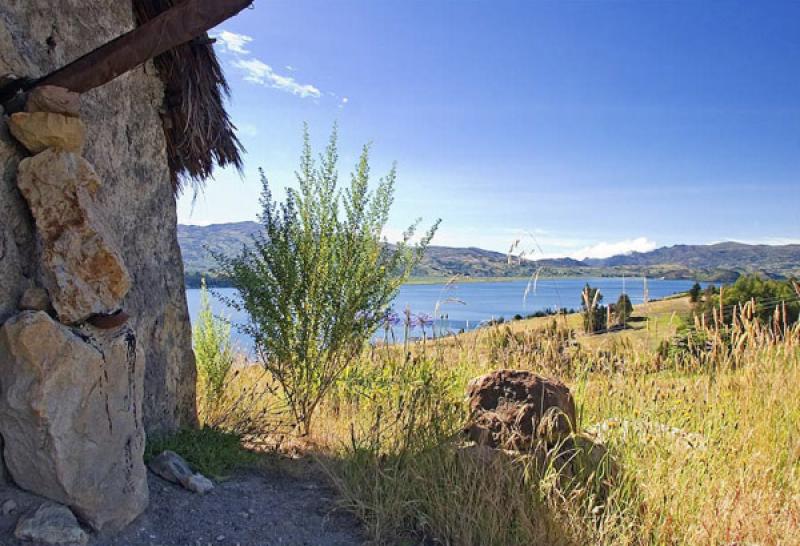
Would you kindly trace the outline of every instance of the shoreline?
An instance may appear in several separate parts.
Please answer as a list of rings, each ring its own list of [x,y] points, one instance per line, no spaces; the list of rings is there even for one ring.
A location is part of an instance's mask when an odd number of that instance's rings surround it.
[[[410,277],[403,285],[444,285],[455,278],[455,284],[470,284],[500,282],[509,282],[528,281],[532,280],[533,276],[489,277]],[[537,280],[598,279],[604,279],[623,278],[623,275],[540,275]],[[216,282],[212,279],[207,279],[207,284],[208,288],[232,288],[231,284],[224,282]],[[691,278],[677,278],[647,277],[648,280],[691,281],[697,281],[697,279]],[[200,284],[195,282],[184,282],[185,289],[200,289]],[[625,276],[624,278],[632,280],[642,279],[642,276]]]

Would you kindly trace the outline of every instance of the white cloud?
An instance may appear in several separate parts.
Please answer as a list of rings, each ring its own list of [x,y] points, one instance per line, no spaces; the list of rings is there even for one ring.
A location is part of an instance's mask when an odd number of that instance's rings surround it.
[[[613,256],[629,254],[633,252],[647,252],[656,249],[656,243],[645,237],[639,237],[634,239],[628,239],[616,242],[602,242],[582,248],[570,254],[570,257],[577,259],[596,258],[605,258]]]
[[[515,228],[478,229],[474,228],[448,229],[446,226],[438,231],[432,242],[433,245],[460,247],[475,247],[507,254],[512,244],[518,241],[514,248],[513,255],[527,259],[537,260],[567,257],[580,260],[588,258],[604,258],[636,252],[649,252],[657,247],[656,243],[645,236],[611,242],[604,241],[590,244],[583,238],[559,237],[548,235],[548,231],[541,229],[530,230]],[[391,241],[401,240],[402,230],[392,226],[384,229],[384,235]]]
[[[245,81],[284,91],[303,98],[319,98],[321,94],[320,90],[313,85],[299,83],[293,77],[280,74],[274,71],[272,67],[256,57],[251,56],[247,45],[254,41],[253,37],[224,30],[222,30],[212,35],[221,51],[234,57],[232,65],[243,73]],[[292,72],[296,69],[290,65],[286,65],[286,70]]]
[[[233,66],[241,70],[244,74],[244,79],[253,83],[285,91],[304,98],[310,97],[319,98],[321,94],[320,90],[311,84],[300,84],[293,77],[280,75],[273,70],[271,66],[255,58],[247,58],[245,59],[238,59],[233,62]]]
[[[217,43],[224,52],[241,55],[249,54],[249,50],[246,49],[247,44],[254,40],[251,36],[243,35],[223,30],[211,36],[217,40]]]

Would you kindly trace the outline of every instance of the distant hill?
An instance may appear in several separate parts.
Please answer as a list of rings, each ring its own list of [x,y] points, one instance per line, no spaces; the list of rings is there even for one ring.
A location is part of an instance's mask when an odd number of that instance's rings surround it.
[[[650,252],[621,255],[602,259],[577,260],[566,258],[532,261],[512,259],[510,264],[507,254],[472,247],[462,248],[430,246],[422,263],[412,273],[417,277],[450,277],[456,275],[467,277],[527,277],[539,270],[541,275],[556,276],[616,276],[620,275],[694,279],[721,282],[730,282],[743,273],[759,273],[774,278],[800,276],[800,245],[769,246],[727,242],[711,245],[680,245],[659,248]],[[255,222],[240,222],[205,226],[178,225],[178,237],[183,256],[187,285],[197,286],[203,274],[214,282],[214,261],[206,248],[225,254],[237,253],[261,227]]]

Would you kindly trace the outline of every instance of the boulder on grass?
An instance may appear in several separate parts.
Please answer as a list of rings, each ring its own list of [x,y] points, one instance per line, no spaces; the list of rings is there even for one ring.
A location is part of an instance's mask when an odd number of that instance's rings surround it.
[[[98,330],[87,326],[79,330],[62,325],[43,312],[24,311],[5,322],[0,329],[0,432],[4,439],[4,457],[9,474],[20,488],[69,506],[81,519],[96,530],[119,530],[136,518],[147,507],[148,493],[143,457],[144,433],[142,422],[142,400],[144,373],[143,356],[137,348],[134,332],[126,326],[110,330]]]
[[[468,436],[479,445],[517,449],[527,449],[538,442],[555,443],[569,436],[575,427],[576,415],[574,400],[568,388],[559,381],[545,378],[529,371],[511,370],[499,370],[476,378],[469,382],[467,392],[471,412],[469,423],[464,429]]]

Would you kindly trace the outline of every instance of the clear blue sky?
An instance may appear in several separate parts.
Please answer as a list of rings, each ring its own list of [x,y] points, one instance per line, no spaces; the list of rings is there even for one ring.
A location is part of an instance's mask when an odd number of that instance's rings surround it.
[[[339,123],[343,182],[364,142],[373,142],[373,174],[384,173],[396,159],[399,173],[390,237],[418,216],[444,220],[435,244],[484,247],[503,251],[524,233],[523,246],[534,247],[534,237],[546,255],[600,255],[664,245],[734,240],[771,243],[800,242],[800,2],[624,1],[551,2],[362,0],[286,1],[256,0],[254,7],[215,29],[218,51],[233,90],[230,111],[247,149],[244,177],[222,171],[192,205],[192,194],[179,200],[179,222],[201,224],[255,219],[258,209],[258,167],[263,167],[275,188],[293,184],[304,120],[310,124],[314,145],[323,146],[334,121]]]

